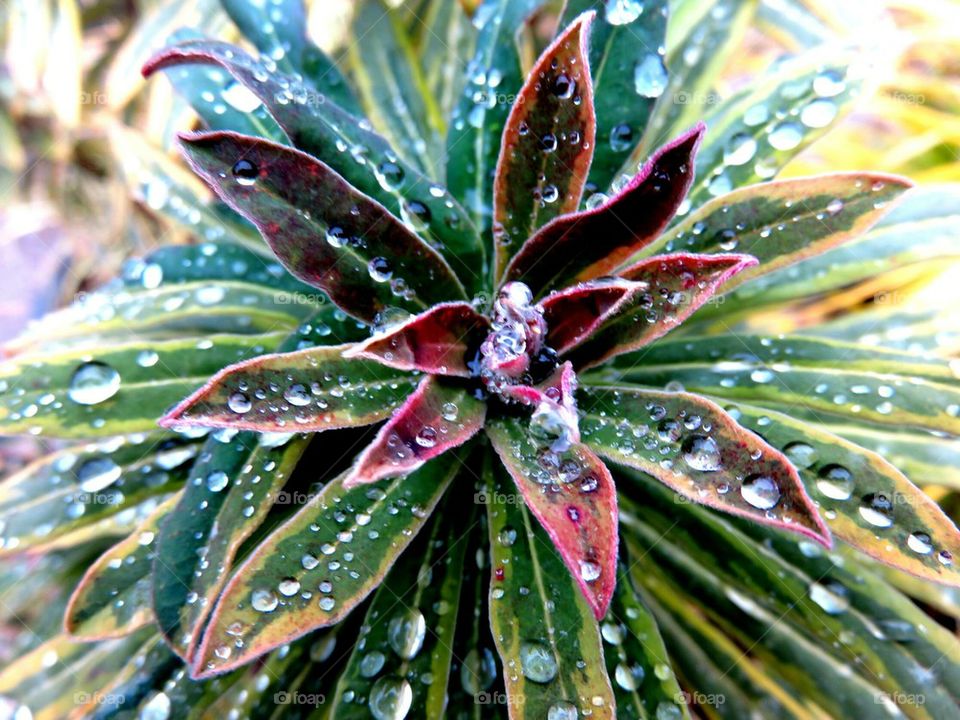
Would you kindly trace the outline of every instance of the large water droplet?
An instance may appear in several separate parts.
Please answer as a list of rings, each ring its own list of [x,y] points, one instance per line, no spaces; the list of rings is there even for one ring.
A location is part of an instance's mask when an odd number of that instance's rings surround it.
[[[229,409],[234,412],[240,414],[246,413],[253,407],[250,399],[245,393],[239,392],[235,392],[228,397],[227,404]]]
[[[859,511],[862,518],[875,527],[883,528],[890,527],[893,523],[893,504],[887,496],[878,493],[874,493],[866,496],[862,499]]]
[[[668,76],[662,57],[652,52],[636,64],[634,70],[634,82],[635,90],[639,96],[653,99],[661,96],[666,88]]]
[[[801,126],[794,122],[789,121],[778,124],[771,132],[768,137],[770,145],[776,149],[784,151],[793,149],[800,145],[803,139],[803,130]]]
[[[797,441],[790,443],[784,447],[783,452],[794,465],[799,468],[809,468],[817,462],[818,456],[816,449],[806,443]]]
[[[909,535],[907,539],[907,544],[910,549],[915,552],[922,555],[928,554],[932,551],[933,547],[929,534],[922,532],[914,532]]]
[[[700,435],[691,435],[684,440],[682,450],[684,460],[692,469],[707,472],[714,472],[720,470],[722,466],[719,447],[713,438]]]
[[[638,0],[607,0],[604,8],[606,21],[613,25],[621,25],[628,24],[639,18],[643,11],[643,4]]]
[[[260,612],[272,612],[279,606],[279,600],[275,593],[270,590],[261,588],[253,591],[251,595],[251,603],[253,608]]]
[[[371,689],[369,700],[369,709],[376,720],[403,720],[409,711],[412,704],[413,696],[412,688],[407,680],[395,677],[383,677],[377,681]]]
[[[382,652],[378,651],[372,651],[363,656],[359,664],[359,671],[361,676],[365,678],[371,678],[376,676],[384,666],[386,658]]]
[[[618,685],[625,690],[630,691],[636,691],[640,686],[644,677],[644,670],[642,666],[638,664],[629,665],[623,662],[618,664],[615,670],[615,679]]]
[[[106,457],[88,459],[77,469],[77,478],[81,490],[86,493],[97,493],[108,487],[118,480],[122,474],[122,468],[111,459]]]
[[[843,586],[838,583],[833,582],[825,584],[815,582],[810,586],[809,593],[811,599],[826,612],[833,615],[842,613],[848,609],[850,605],[850,601],[847,590]]]
[[[226,488],[229,482],[227,474],[221,471],[214,471],[207,475],[206,484],[207,488],[212,492],[219,492]]]
[[[259,170],[257,166],[249,160],[241,159],[236,162],[233,166],[232,171],[233,176],[238,184],[248,186],[253,185],[256,181],[259,174]]]
[[[138,720],[166,720],[170,717],[171,709],[171,702],[168,696],[162,692],[158,692],[145,703],[140,709]]]
[[[746,164],[755,156],[757,149],[757,142],[752,136],[746,133],[735,133],[730,139],[724,151],[724,162],[728,165],[737,166]]]
[[[544,683],[552,681],[556,676],[558,669],[556,658],[551,650],[543,644],[538,642],[522,642],[520,646],[519,655],[523,675],[533,682]]]
[[[553,705],[548,709],[547,720],[578,720],[579,716],[579,712],[576,706],[566,701],[561,701]]]
[[[425,638],[426,628],[425,618],[419,610],[410,609],[392,618],[388,626],[388,641],[391,647],[399,657],[409,660],[416,656],[422,647]]]
[[[740,488],[740,492],[745,501],[754,507],[763,510],[769,510],[777,505],[781,496],[780,490],[776,483],[771,477],[761,474],[755,474],[747,477]]]
[[[850,498],[854,489],[854,481],[852,473],[845,467],[835,464],[830,464],[821,469],[818,474],[817,487],[820,492],[827,497],[836,500],[846,500]]]
[[[91,361],[83,364],[76,369],[71,378],[67,393],[69,399],[78,404],[85,405],[94,405],[102,402],[114,396],[120,388],[121,380],[119,373],[109,366],[101,362]]]
[[[820,99],[812,102],[801,111],[800,118],[801,122],[808,127],[813,128],[823,128],[828,126],[836,118],[838,111],[836,104],[830,100]]]

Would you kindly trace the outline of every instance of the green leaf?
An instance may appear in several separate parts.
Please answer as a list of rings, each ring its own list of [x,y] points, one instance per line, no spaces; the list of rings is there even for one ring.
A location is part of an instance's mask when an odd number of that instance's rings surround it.
[[[575,212],[579,207],[593,154],[596,126],[587,45],[590,28],[596,13],[591,11],[578,17],[541,55],[522,87],[507,119],[494,180],[493,211],[495,259],[495,280],[499,283],[512,255],[540,228],[559,216]]]
[[[831,542],[830,534],[807,493],[796,471],[783,454],[743,428],[717,404],[699,396],[681,392],[666,392],[626,387],[602,388],[586,386],[578,395],[583,442],[603,456],[619,464],[638,469],[654,477],[680,496],[679,502],[701,503],[717,510],[804,535],[828,546]]]
[[[255,657],[312,630],[338,623],[382,581],[383,577],[425,522],[460,467],[459,456],[452,453],[449,458],[432,462],[407,477],[344,491],[341,477],[331,482],[293,517],[269,535],[235,573],[216,606],[195,659],[193,675],[207,677],[240,666]],[[236,639],[243,640],[243,647],[236,648]]]
[[[444,122],[417,59],[398,12],[387,6],[383,0],[361,0],[350,29],[356,39],[347,45],[351,68],[368,118],[403,158],[433,178],[439,177],[441,170],[441,139],[445,131]]]
[[[859,89],[865,69],[852,50],[826,52],[818,48],[775,67],[766,77],[718,107],[713,114],[705,118],[709,131],[697,158],[695,183],[689,195],[691,207],[697,207],[712,197],[725,194],[736,188],[770,179],[793,157],[825,133]]]
[[[408,717],[438,718],[444,716],[447,699],[447,686],[453,655],[452,646],[464,575],[464,559],[470,533],[463,530],[477,523],[475,506],[455,507],[448,501],[427,530],[398,561],[374,595],[346,669],[337,683],[332,712],[338,720],[362,719],[395,713],[406,707]]]
[[[207,381],[205,385],[164,416],[160,424],[173,427],[191,425],[271,432],[313,432],[372,424],[384,419],[412,393],[419,381],[417,377],[370,360],[343,357],[343,353],[352,346],[340,345],[258,356],[249,361],[224,368]]]
[[[156,549],[154,541],[159,525],[175,507],[180,499],[179,492],[160,504],[129,536],[112,547],[97,559],[74,590],[65,613],[64,626],[67,633],[78,639],[93,640],[122,636],[153,622],[153,613],[150,600],[152,587],[151,568]]]
[[[960,431],[960,387],[949,378],[928,379],[911,375],[912,369],[926,365],[913,358],[912,364],[897,368],[883,365],[890,355],[864,347],[848,351],[839,344],[833,357],[807,363],[793,362],[793,339],[749,338],[734,337],[725,347],[713,339],[694,343],[661,343],[645,350],[642,362],[628,370],[609,373],[605,380],[663,387],[670,383],[678,383],[688,390],[777,409],[795,416],[826,423],[837,417],[856,424],[919,428],[956,434]],[[777,357],[768,361],[759,353],[766,342],[769,348],[763,355]],[[675,353],[685,347],[685,357],[679,358]],[[872,367],[858,366],[860,359]],[[828,347],[820,346],[818,351],[826,351]],[[875,361],[868,359],[875,352]]]
[[[204,339],[145,341],[108,345],[100,351],[80,348],[16,356],[0,365],[0,431],[7,433],[26,433],[66,438],[102,437],[155,430],[158,420],[171,405],[205,381],[217,370],[234,361],[257,355],[276,345],[276,336],[211,335]]]
[[[583,12],[593,9],[598,13],[591,32],[589,60],[595,93],[597,140],[588,180],[588,188],[604,190],[610,185],[631,150],[638,142],[668,77],[662,56],[667,24],[668,2],[661,0],[643,3],[640,13],[627,13],[622,17],[617,14],[617,3],[609,3],[598,0],[567,0],[559,25],[563,29]]]
[[[203,624],[225,583],[241,545],[263,521],[305,449],[307,440],[299,438],[277,445],[274,439],[250,433],[241,433],[229,438],[209,439],[186,481],[184,493],[175,511],[159,532],[154,563],[152,602],[159,628],[170,646],[186,660],[191,658],[200,640]]]
[[[466,85],[451,119],[447,140],[447,185],[454,196],[467,207],[483,237],[487,238],[492,226],[493,208],[493,193],[492,182],[500,151],[502,135],[511,106],[510,102],[519,92],[524,80],[515,34],[527,17],[541,5],[544,0],[485,0],[474,16],[474,22],[479,31],[475,54],[468,65]]]
[[[77,642],[63,635],[57,636],[18,658],[0,671],[0,695],[6,696],[25,706],[34,720],[59,720],[95,707],[100,698],[98,692],[114,673],[126,663],[127,658],[141,646],[151,633],[148,629],[143,629],[126,637],[94,644]]]
[[[960,532],[936,503],[915,486],[899,471],[882,457],[821,429],[817,424],[803,422],[783,414],[742,404],[726,408],[741,425],[754,431],[775,447],[782,449],[798,470],[810,495],[818,505],[827,524],[835,536],[874,559],[926,579],[960,586],[960,572],[954,563],[954,558],[960,558]]]
[[[167,436],[150,435],[145,437],[117,438],[63,450],[41,459],[5,479],[0,487],[0,555],[80,541],[94,537],[123,534],[152,512],[165,497],[179,487],[187,473],[186,465],[197,453],[197,445]]]
[[[892,592],[882,585],[868,585],[863,572],[834,574],[839,562],[805,562],[823,551],[813,545],[797,548],[795,564],[779,556],[774,547],[796,547],[796,543],[754,524],[732,523],[694,506],[687,506],[687,516],[679,518],[676,504],[647,481],[641,483],[643,503],[624,505],[625,536],[635,545],[636,577],[660,576],[701,607],[724,632],[751,649],[751,655],[785,677],[796,696],[816,698],[830,716],[889,717],[890,697],[923,696],[926,703],[907,705],[913,717],[931,718],[956,715],[945,675],[929,669],[931,660],[919,661],[910,643],[894,642],[880,629],[885,618],[895,618],[904,606],[891,607]],[[955,638],[940,632],[934,642],[954,655],[958,646]],[[740,526],[765,539],[756,540],[739,530]]]
[[[186,100],[201,119],[207,129],[232,131],[265,138],[281,144],[290,144],[289,139],[256,96],[218,69],[199,65],[187,65],[168,70],[165,75],[177,92]],[[176,43],[204,38],[202,33],[184,29],[178,31],[171,36],[170,41]]]
[[[443,138],[446,133],[445,120],[450,117],[466,82],[467,61],[474,52],[477,32],[461,3],[447,0],[428,0],[422,12],[417,13],[414,22],[414,30],[421,30],[422,36],[417,53],[421,70],[429,95],[435,99],[440,118],[444,123]]]
[[[479,291],[485,276],[485,249],[466,212],[443,187],[434,183],[415,168],[397,157],[386,140],[372,131],[368,123],[357,119],[330,102],[308,102],[310,92],[299,81],[269,70],[238,49],[225,43],[208,41],[180,44],[156,56],[143,70],[148,75],[160,69],[183,64],[211,64],[220,66],[261,100],[297,148],[320,158],[357,190],[379,202],[442,253],[471,292]]]
[[[716,2],[690,2],[688,17],[679,17],[686,31],[682,41],[670,45],[666,63],[669,72],[660,74],[651,62],[641,76],[648,93],[656,94],[658,101],[642,132],[642,137],[625,163],[621,157],[622,172],[633,175],[644,158],[666,139],[674,136],[709,113],[711,106],[722,101],[720,95],[714,91],[716,82],[734,51],[740,48],[753,16],[760,3],[756,0],[716,0]],[[674,21],[672,16],[670,24],[672,34]],[[646,8],[640,18],[646,18]]]
[[[224,9],[246,38],[250,40],[263,57],[269,57],[284,74],[301,76],[314,89],[327,96],[346,111],[359,115],[359,106],[348,84],[334,62],[308,38],[306,9],[303,0],[271,0],[269,14],[263,4],[257,0],[220,0]]]
[[[358,191],[328,166],[307,154],[260,139],[228,133],[181,135],[181,143],[190,165],[232,207],[255,224],[280,261],[293,274],[313,286],[321,288],[341,309],[367,323],[373,322],[377,315],[394,306],[418,313],[436,303],[465,298],[464,288],[442,256],[378,203]]]
[[[594,718],[616,718],[615,698],[604,666],[599,628],[591,610],[548,536],[531,517],[523,501],[517,498],[502,471],[498,471],[486,495],[490,537],[492,574],[490,589],[491,626],[504,670],[508,708],[512,720],[543,718],[550,712],[561,717],[590,712]]]
[[[729,294],[724,311],[755,309],[759,306],[816,295],[843,288],[918,263],[960,256],[960,187],[950,185],[916,186],[906,192],[892,210],[860,238],[852,238],[841,245],[795,266],[772,271]],[[924,242],[916,242],[921,236]]]
[[[641,720],[661,716],[690,719],[675,674],[663,672],[670,667],[670,660],[654,616],[638,596],[626,565],[622,563],[618,569],[617,588],[608,614],[601,626],[606,667],[612,680],[617,704],[617,718],[629,720]]]
[[[760,265],[743,273],[726,286],[729,290],[756,277],[793,264],[826,251],[862,234],[888,211],[890,203],[910,187],[909,181],[894,176],[862,173],[848,173],[787,180],[745,187],[711,200],[686,217],[681,224],[669,230],[657,241],[641,251],[646,256],[669,252],[715,253],[730,252],[746,253],[757,258]]]
[[[502,463],[514,481],[527,506],[546,532],[597,619],[606,615],[615,588],[618,541],[616,490],[607,467],[586,445],[575,443],[561,453],[533,436],[529,421],[511,418],[491,420],[486,426],[487,434]]]

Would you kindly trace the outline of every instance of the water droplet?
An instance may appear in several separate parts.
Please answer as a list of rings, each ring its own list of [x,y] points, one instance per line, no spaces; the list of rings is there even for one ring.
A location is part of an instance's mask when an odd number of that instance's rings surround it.
[[[523,675],[533,682],[544,683],[550,682],[556,677],[558,669],[556,659],[552,651],[542,643],[536,642],[522,642],[520,646],[519,655]]]
[[[284,578],[278,585],[278,589],[281,594],[287,597],[290,597],[297,594],[300,590],[301,586],[300,582],[294,578]]]
[[[388,641],[391,647],[398,656],[407,660],[412,659],[421,649],[425,638],[426,628],[425,618],[419,610],[410,609],[392,618],[388,626]]]
[[[361,676],[365,678],[371,678],[376,676],[384,666],[386,658],[382,652],[378,651],[372,651],[363,656],[359,664],[359,671]]]
[[[162,692],[158,692],[151,697],[139,710],[138,720],[166,720],[170,717],[171,709],[171,702],[168,696]]]
[[[146,368],[154,366],[159,360],[159,356],[156,352],[149,350],[143,350],[138,355],[136,361],[139,366]]]
[[[206,477],[206,487],[212,492],[219,492],[226,488],[229,482],[227,474],[221,471],[213,471]]]
[[[376,175],[381,187],[388,192],[396,190],[404,180],[405,173],[401,167],[396,163],[390,161],[386,161],[377,166]]]
[[[836,118],[838,110],[836,104],[830,100],[820,99],[812,102],[801,111],[800,118],[801,122],[808,127],[813,128],[823,128],[828,126]]]
[[[77,469],[76,474],[80,489],[86,493],[97,493],[108,487],[118,480],[122,474],[122,469],[118,464],[108,457],[100,457],[87,460]]]
[[[251,595],[251,603],[253,608],[260,612],[272,612],[279,606],[279,600],[275,593],[267,589],[255,589]]]
[[[237,183],[247,186],[253,185],[257,180],[259,173],[258,167],[253,163],[245,159],[241,159],[236,162],[232,169],[232,173]]]
[[[454,403],[448,403],[443,404],[441,411],[441,417],[449,422],[453,422],[458,418],[459,410],[458,406]]]
[[[682,450],[684,460],[692,469],[707,472],[714,472],[722,469],[720,449],[713,438],[701,435],[691,435],[684,440]]]
[[[517,538],[517,531],[513,528],[509,526],[505,526],[498,534],[498,539],[501,545],[508,547],[512,546],[515,542]]]
[[[568,99],[572,98],[576,90],[576,82],[568,75],[564,73],[560,73],[555,77],[553,91],[556,96],[561,99]]]
[[[580,560],[580,573],[582,578],[585,582],[592,583],[599,579],[601,575],[601,569],[600,565],[594,562],[585,560]]]
[[[835,464],[830,464],[821,469],[818,474],[817,487],[820,492],[827,497],[836,500],[846,500],[850,498],[854,489],[854,479],[852,473],[845,467]]]
[[[235,81],[231,81],[226,87],[222,94],[223,99],[234,108],[243,113],[250,113],[257,109],[262,104],[259,98],[251,91],[243,85]]]
[[[83,364],[76,369],[71,378],[67,393],[69,399],[78,404],[85,405],[93,405],[103,402],[112,397],[118,392],[121,382],[120,374],[109,366],[101,362],[91,361]]]
[[[799,146],[803,139],[803,130],[801,126],[794,122],[787,121],[779,124],[770,132],[768,139],[771,146],[776,149],[782,151],[791,150]]]
[[[387,260],[382,257],[375,257],[368,262],[368,272],[371,278],[376,282],[386,282],[390,280],[392,276],[392,271]]]
[[[311,395],[308,389],[302,384],[292,384],[284,393],[284,399],[292,405],[301,407],[311,404]]]
[[[780,490],[776,483],[771,477],[761,474],[755,474],[747,477],[740,488],[741,495],[745,501],[754,507],[763,510],[769,510],[777,505],[781,496]]]
[[[929,534],[922,532],[914,532],[909,535],[907,539],[907,544],[910,549],[918,554],[925,555],[931,553],[933,548]]]
[[[245,393],[239,392],[235,392],[229,396],[227,403],[229,409],[234,412],[240,414],[246,413],[253,407],[249,397]]]
[[[436,445],[438,436],[437,431],[432,427],[428,426],[424,426],[419,432],[416,437],[415,440],[418,445],[425,448],[431,448]]]
[[[634,70],[634,85],[636,93],[640,96],[653,99],[661,96],[665,90],[668,78],[667,70],[660,55],[651,53],[636,64]]]
[[[618,152],[624,152],[630,150],[633,146],[633,142],[634,134],[632,129],[629,125],[623,124],[619,124],[612,128],[610,134],[610,146],[613,151]]]
[[[835,97],[844,91],[846,87],[842,73],[837,70],[828,70],[819,74],[813,81],[813,89],[816,94],[821,97]]]
[[[792,442],[785,446],[783,452],[796,467],[803,469],[812,467],[818,461],[818,454],[815,448],[803,442]]]
[[[319,608],[325,612],[329,612],[333,610],[336,604],[335,598],[330,597],[322,597],[318,603]]]
[[[579,716],[579,712],[576,706],[566,701],[562,701],[552,705],[548,711],[547,720],[578,720]]]
[[[615,670],[615,679],[618,685],[623,689],[629,691],[636,691],[640,686],[644,677],[644,670],[642,666],[638,664],[619,663]]]
[[[730,139],[724,151],[724,161],[727,165],[738,166],[748,163],[755,155],[758,147],[755,138],[746,133],[735,133]]]
[[[877,493],[873,493],[864,497],[859,508],[859,512],[862,518],[875,527],[883,528],[890,527],[893,523],[893,504],[887,496]]]
[[[657,706],[655,713],[656,720],[681,720],[683,715],[679,707],[675,704],[665,701],[661,701]]]
[[[632,22],[639,18],[643,11],[643,4],[638,0],[606,0],[604,8],[606,21],[613,25],[624,25]]]
[[[394,677],[382,677],[371,688],[369,700],[369,710],[376,720],[403,720],[409,711],[412,704],[413,696],[412,688],[406,679]]]
[[[822,584],[816,582],[810,585],[809,592],[810,598],[814,602],[826,612],[832,615],[840,614],[846,611],[850,605],[850,600],[846,588],[838,583],[833,582]]]

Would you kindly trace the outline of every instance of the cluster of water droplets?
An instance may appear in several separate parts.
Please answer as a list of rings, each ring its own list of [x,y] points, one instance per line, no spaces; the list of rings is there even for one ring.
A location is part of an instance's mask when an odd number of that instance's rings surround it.
[[[499,393],[506,387],[517,383],[529,371],[533,357],[537,355],[544,344],[547,329],[542,310],[533,303],[532,291],[524,284],[519,282],[509,282],[501,289],[495,302],[491,322],[491,332],[481,345],[481,378],[490,392]]]

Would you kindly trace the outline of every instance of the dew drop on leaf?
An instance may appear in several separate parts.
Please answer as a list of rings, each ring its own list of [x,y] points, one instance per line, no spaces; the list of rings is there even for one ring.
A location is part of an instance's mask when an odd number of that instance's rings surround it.
[[[643,4],[638,0],[607,0],[605,4],[605,11],[604,16],[607,22],[613,25],[624,25],[632,22],[639,18],[643,11]]]
[[[914,532],[909,535],[907,539],[907,544],[910,549],[918,554],[925,555],[930,553],[933,548],[930,537],[927,533],[919,532]]]
[[[579,712],[576,706],[565,701],[554,704],[548,709],[547,720],[578,720],[579,716]]]
[[[245,393],[237,392],[230,395],[227,402],[228,408],[235,413],[242,414],[248,412],[252,406],[250,399]]]
[[[248,186],[252,185],[256,182],[259,172],[258,166],[246,159],[240,159],[233,165],[232,172],[233,176],[238,184]]]
[[[841,585],[835,582],[823,584],[816,582],[810,585],[809,593],[811,600],[829,614],[834,615],[840,614],[846,611],[850,605],[850,601],[847,590]]]
[[[634,664],[630,665],[624,662],[620,662],[615,669],[615,679],[618,685],[623,689],[627,691],[634,691],[638,689],[644,678],[644,671],[642,666],[638,664]]]
[[[382,652],[374,650],[368,653],[361,658],[359,665],[359,672],[362,677],[367,678],[371,678],[376,676],[384,666],[386,658]]]
[[[87,460],[78,469],[76,473],[78,482],[81,490],[86,493],[96,493],[105,489],[117,481],[122,475],[122,468],[111,459],[106,457],[99,457]]]
[[[781,492],[775,481],[767,475],[759,474],[752,474],[745,479],[740,489],[741,495],[745,501],[755,508],[762,510],[769,510],[777,505],[781,496]]]
[[[552,651],[542,643],[536,642],[522,642],[519,651],[519,658],[523,675],[531,681],[541,683],[548,683],[556,677],[558,669],[556,659]]]
[[[114,396],[120,388],[121,380],[119,373],[104,363],[92,361],[80,365],[72,375],[67,392],[68,398],[77,404],[86,405],[93,405],[101,403]]]
[[[368,262],[368,272],[371,278],[376,282],[386,282],[390,280],[392,276],[392,271],[388,262],[384,257],[375,257]]]
[[[229,479],[225,472],[219,471],[214,471],[209,474],[206,479],[206,487],[212,492],[220,492],[228,485]]]
[[[406,660],[412,659],[421,649],[425,638],[426,628],[425,618],[419,610],[410,609],[392,618],[388,626],[388,641],[391,647],[398,656]]]
[[[693,469],[705,472],[716,472],[722,468],[720,451],[714,439],[703,435],[691,435],[685,439],[682,448],[684,461]]]
[[[791,150],[799,146],[803,139],[803,131],[801,126],[794,122],[787,121],[779,124],[771,130],[768,138],[771,146],[776,149],[782,151]]]
[[[308,406],[311,402],[311,395],[307,388],[302,384],[293,384],[284,391],[284,399],[293,406]]]
[[[376,720],[403,720],[408,713],[412,704],[413,696],[412,688],[406,679],[394,677],[383,677],[376,682],[370,690],[369,707],[371,713]]]
[[[253,591],[251,595],[251,603],[253,608],[260,612],[272,612],[279,606],[279,600],[275,593],[270,590],[261,588]]]
[[[757,149],[757,142],[752,136],[746,133],[736,133],[730,139],[724,150],[724,161],[727,165],[736,166],[744,165],[752,160],[756,153]]]
[[[294,578],[284,578],[278,585],[278,589],[281,594],[287,597],[291,597],[299,592],[301,587],[300,582]]]
[[[816,449],[806,443],[797,441],[790,443],[784,447],[783,452],[794,465],[799,468],[810,468],[817,462],[818,456]]]
[[[891,501],[887,496],[877,493],[873,493],[863,497],[859,508],[859,512],[862,518],[875,527],[884,528],[890,527],[893,523],[893,505]]]
[[[817,487],[820,492],[827,497],[836,500],[846,500],[851,497],[854,487],[854,481],[852,473],[846,468],[835,464],[830,464],[821,469],[818,474]]]
[[[652,99],[660,97],[663,93],[666,87],[668,76],[662,58],[657,54],[651,53],[638,62],[634,69],[634,85],[636,93],[643,97]]]
[[[166,720],[170,717],[171,707],[171,702],[168,696],[162,692],[158,692],[145,703],[141,708],[138,716],[140,720]]]

